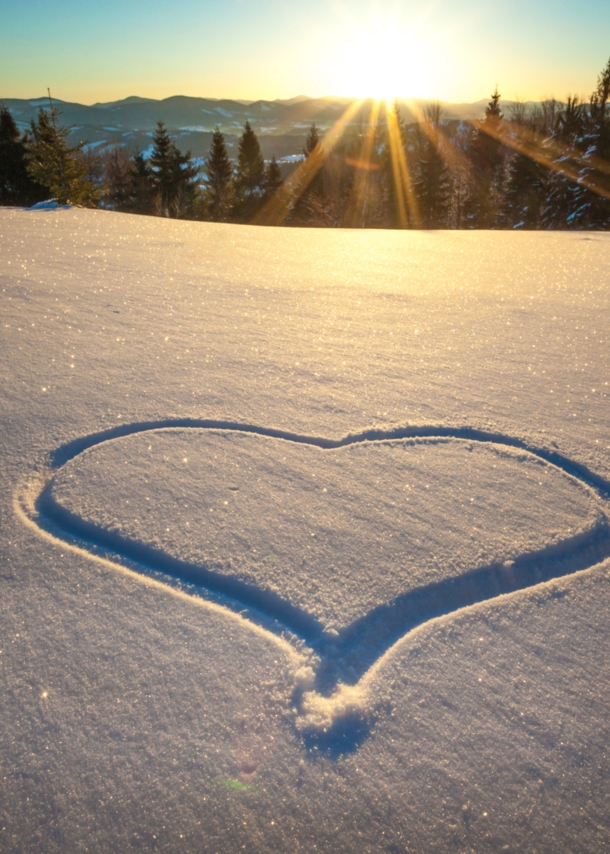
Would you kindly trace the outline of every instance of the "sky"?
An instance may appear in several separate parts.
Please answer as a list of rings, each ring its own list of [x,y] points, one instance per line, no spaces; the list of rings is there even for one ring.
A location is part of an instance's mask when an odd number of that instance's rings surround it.
[[[88,104],[136,95],[158,99],[175,95],[247,99],[289,98],[301,94],[318,96],[427,98],[453,102],[470,102],[487,98],[497,83],[503,98],[537,99],[571,93],[589,96],[610,56],[610,2],[606,0],[431,0],[342,0],[291,0],[105,0],[101,3],[84,3],[80,0],[0,0],[0,97],[31,98],[43,96],[48,86],[56,98]]]

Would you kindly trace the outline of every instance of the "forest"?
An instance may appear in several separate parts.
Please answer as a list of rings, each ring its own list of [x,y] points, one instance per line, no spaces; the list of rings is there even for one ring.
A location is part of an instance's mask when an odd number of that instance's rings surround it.
[[[208,221],[322,227],[460,229],[610,229],[610,59],[588,100],[569,95],[563,102],[550,98],[532,106],[513,101],[505,112],[496,86],[481,122],[447,120],[437,102],[422,109],[417,121],[406,124],[397,105],[373,104],[367,122],[350,122],[350,107],[337,125],[324,133],[312,123],[304,143],[302,161],[285,177],[275,158],[265,163],[255,130],[246,121],[235,160],[230,159],[223,135],[217,127],[202,172],[191,161],[190,152],[180,152],[164,124],[158,121],[150,157],[117,145],[100,152],[86,150],[84,142],[71,147],[54,103],[41,110],[22,135],[8,109],[0,105],[0,205],[30,206],[44,200],[139,214]]]

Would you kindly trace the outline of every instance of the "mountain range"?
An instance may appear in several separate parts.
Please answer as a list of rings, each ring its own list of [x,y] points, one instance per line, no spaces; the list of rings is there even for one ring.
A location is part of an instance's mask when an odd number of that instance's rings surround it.
[[[217,125],[225,136],[229,149],[235,147],[246,120],[250,121],[259,138],[265,158],[274,155],[280,159],[300,154],[308,129],[314,121],[322,131],[331,127],[342,114],[351,99],[334,97],[312,98],[302,95],[286,100],[261,100],[252,102],[236,100],[174,96],[161,100],[132,96],[116,101],[86,105],[53,99],[53,103],[59,110],[61,123],[70,127],[70,142],[85,141],[89,150],[116,144],[125,146],[131,151],[150,151],[152,134],[159,119],[166,124],[180,149],[191,152],[194,157],[203,157],[207,154],[214,129]],[[29,99],[2,98],[0,102],[8,107],[21,130],[26,130],[40,108],[49,107],[49,97]],[[445,119],[461,120],[482,118],[488,100],[484,99],[474,103],[465,104],[441,103]],[[402,114],[407,122],[417,121],[413,106],[420,107],[428,102],[399,102]],[[366,121],[373,101],[366,100],[352,120],[353,125]]]

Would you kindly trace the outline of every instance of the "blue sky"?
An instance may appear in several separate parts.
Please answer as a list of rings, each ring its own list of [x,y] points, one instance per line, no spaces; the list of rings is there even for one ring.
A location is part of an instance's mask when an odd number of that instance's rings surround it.
[[[610,0],[490,0],[440,0],[417,2],[334,0],[172,0],[106,0],[94,4],[67,0],[0,0],[0,97],[39,97],[49,85],[55,97],[89,103],[137,95],[160,98],[177,94],[237,98],[279,98],[297,95],[397,95],[469,102],[487,97],[497,82],[505,98],[538,99],[552,94],[561,98],[569,92],[588,96],[610,55]]]

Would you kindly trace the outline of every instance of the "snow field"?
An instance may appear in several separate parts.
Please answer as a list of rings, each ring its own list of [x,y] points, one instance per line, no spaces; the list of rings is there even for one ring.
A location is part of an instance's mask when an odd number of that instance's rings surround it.
[[[355,685],[342,684],[330,698],[312,690],[315,663],[295,636],[280,637],[229,610],[107,561],[41,529],[12,509],[23,483],[45,480],[49,455],[68,442],[114,426],[175,418],[220,419],[335,439],[371,426],[434,425],[495,431],[561,455],[604,479],[610,474],[607,384],[610,255],[607,235],[342,233],[197,225],[76,210],[0,212],[1,477],[0,484],[0,850],[283,852],[601,851],[609,846],[608,667],[609,563],[590,561],[591,568],[427,621],[384,652]],[[227,465],[237,465],[252,496],[266,505],[262,532],[291,544],[281,511],[291,509],[276,451],[280,440],[205,434],[158,431],[147,437],[167,449],[143,475],[144,434],[99,445],[53,472],[74,509],[189,558],[209,555],[200,537],[187,534],[186,492],[204,508],[203,472],[219,501]],[[408,522],[449,555],[446,562],[413,561],[412,573],[458,571],[468,555],[503,555],[507,546],[543,547],[595,525],[597,500],[568,476],[508,449],[489,472],[494,448],[447,443],[391,443],[393,455],[417,450],[417,484],[433,483],[455,515],[440,531],[442,508],[420,491],[419,517]],[[386,497],[397,486],[382,443],[329,452],[294,446],[287,461],[292,481],[313,500],[295,530],[304,538],[308,521],[328,531],[348,510],[320,503],[307,462],[317,452],[342,492],[367,512],[383,508],[390,533],[404,531]],[[302,692],[303,713],[322,728],[350,710],[371,710],[371,727],[350,750],[327,751],[308,742],[292,710],[296,679]],[[358,610],[358,598],[336,585],[315,599],[289,565],[271,581],[340,625]],[[143,507],[126,514],[130,476],[137,484],[146,475],[162,499],[145,526]],[[455,487],[478,483],[482,500],[473,511],[449,487]],[[367,468],[326,461],[374,457],[382,492]],[[205,518],[205,531],[222,561],[220,523]],[[365,571],[356,561],[345,563],[366,602]],[[238,515],[265,547],[250,503]],[[374,579],[383,600],[395,575],[388,560],[388,574]],[[239,570],[264,580],[259,563],[244,561]],[[175,526],[171,541],[162,538],[163,509]],[[361,521],[352,535],[373,546]],[[544,472],[552,491],[526,475]],[[189,464],[173,456],[181,441]],[[348,524],[338,530],[351,549]],[[524,502],[509,501],[517,484]],[[312,564],[324,566],[325,546]],[[265,495],[263,480],[277,485]]]

